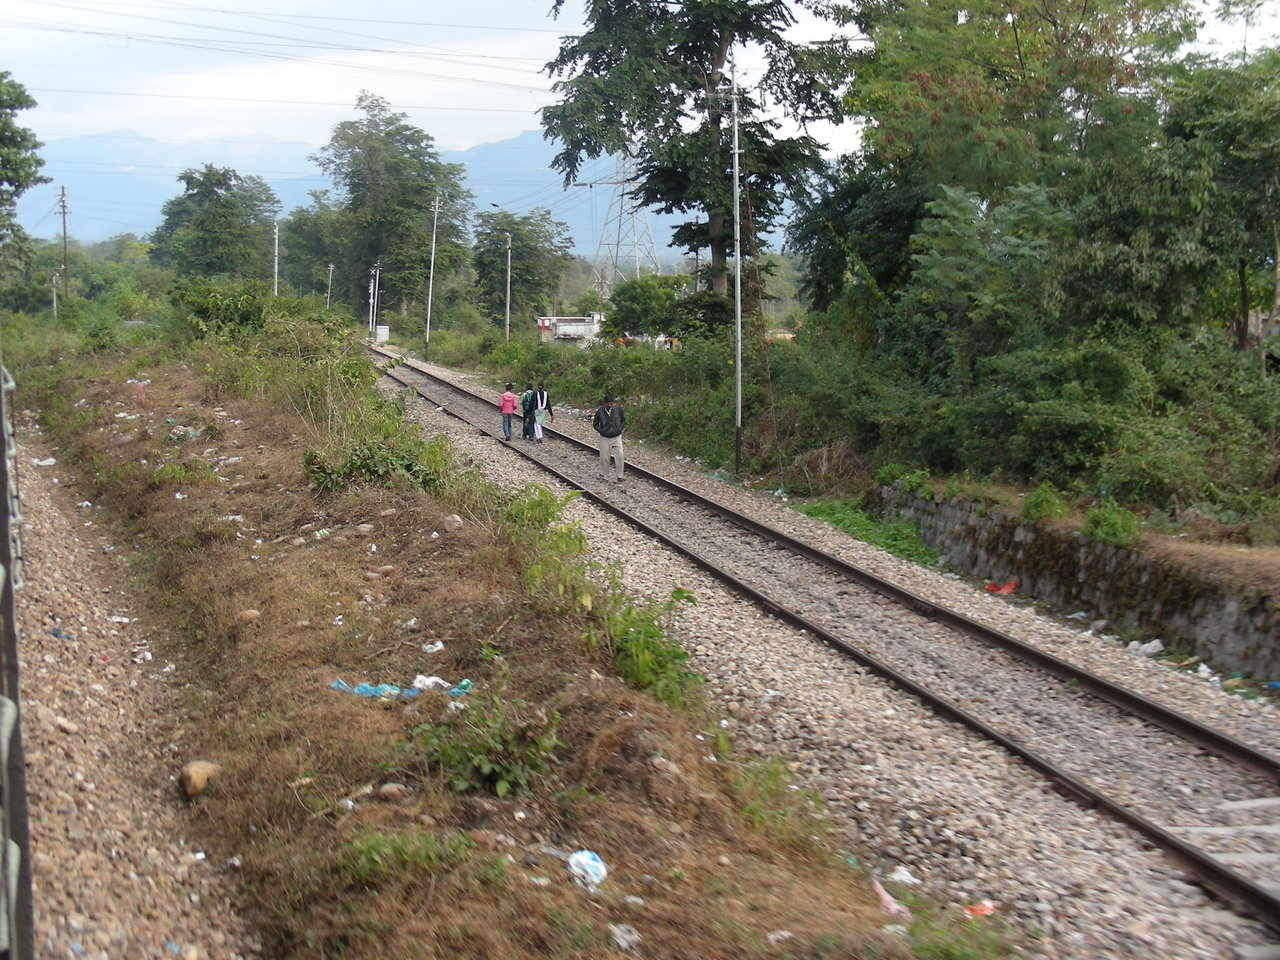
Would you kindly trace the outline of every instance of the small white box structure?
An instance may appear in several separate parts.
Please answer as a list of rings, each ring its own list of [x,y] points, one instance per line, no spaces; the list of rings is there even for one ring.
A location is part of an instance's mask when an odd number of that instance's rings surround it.
[[[584,347],[599,337],[604,314],[594,313],[588,316],[574,317],[537,317],[541,342],[559,341],[575,342]]]
[[[389,325],[377,325],[376,328],[375,339],[375,343],[380,344],[386,344],[389,340]]]

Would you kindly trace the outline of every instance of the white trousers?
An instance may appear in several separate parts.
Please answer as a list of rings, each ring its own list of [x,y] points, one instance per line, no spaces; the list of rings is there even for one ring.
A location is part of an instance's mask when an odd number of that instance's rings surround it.
[[[616,478],[622,481],[624,474],[624,457],[622,437],[610,437],[599,436],[600,472],[606,476],[610,471],[610,455],[614,458],[616,466]]]

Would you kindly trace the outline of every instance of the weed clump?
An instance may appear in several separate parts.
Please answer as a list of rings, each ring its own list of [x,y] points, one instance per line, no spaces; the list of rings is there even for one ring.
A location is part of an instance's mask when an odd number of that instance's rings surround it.
[[[1138,517],[1130,511],[1110,501],[1105,501],[1087,510],[1082,532],[1092,539],[1115,546],[1126,547],[1136,542],[1140,535],[1140,526]]]
[[[455,832],[435,833],[414,831],[402,833],[369,832],[350,841],[338,862],[338,870],[353,881],[368,885],[375,885],[380,881],[411,871],[431,873],[454,867],[467,859],[474,845],[466,836]]]
[[[919,495],[923,494],[928,484],[930,477],[928,470],[915,468],[899,463],[889,463],[881,466],[875,471],[874,476],[876,483],[885,486],[895,486],[902,490]]]
[[[628,600],[621,601],[602,614],[605,631],[612,649],[614,663],[620,675],[631,685],[672,706],[686,706],[692,693],[701,685],[702,677],[686,668],[688,654],[680,645],[669,638],[667,625],[680,606],[695,602],[692,592],[677,588],[666,601],[652,603],[638,603]]]
[[[1046,481],[1042,483],[1027,495],[1024,501],[1021,513],[1023,518],[1030,523],[1037,524],[1047,521],[1059,520],[1068,513],[1068,503],[1052,484]]]
[[[445,777],[450,788],[456,792],[487,791],[501,797],[527,791],[537,778],[546,773],[556,748],[562,745],[557,736],[559,716],[554,712],[494,693],[470,696],[464,708],[446,721],[422,726],[415,730],[416,743],[425,761]]]

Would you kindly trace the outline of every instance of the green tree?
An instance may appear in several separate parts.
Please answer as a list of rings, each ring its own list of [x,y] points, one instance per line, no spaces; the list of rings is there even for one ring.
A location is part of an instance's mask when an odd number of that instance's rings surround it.
[[[151,258],[158,264],[172,268],[180,275],[210,276],[223,274],[259,278],[270,277],[272,270],[272,226],[280,210],[280,203],[268,185],[259,177],[241,175],[232,169],[207,164],[202,169],[185,169],[177,178],[184,188],[182,193],[163,204],[161,223],[151,235]]]
[[[433,207],[437,195],[441,198],[436,257],[436,283],[463,269],[467,259],[467,223],[473,196],[464,188],[464,166],[442,162],[430,134],[408,122],[407,114],[393,112],[385,99],[363,91],[355,104],[364,116],[336,124],[329,142],[313,158],[337,186],[333,203],[342,214],[341,224],[346,236],[340,276],[346,283],[349,299],[365,304],[369,270],[378,262],[382,265],[383,303],[398,305],[402,311],[425,298],[430,254]]]
[[[549,312],[562,275],[572,259],[568,224],[553,219],[548,209],[536,208],[528,214],[517,215],[504,210],[481,211],[477,216],[473,260],[477,290],[482,308],[500,324],[505,316],[507,272],[507,237],[511,245],[511,321],[513,329],[529,328],[534,317]]]
[[[875,46],[857,68],[847,108],[868,120],[866,148],[887,162],[908,161],[923,168],[926,180],[971,189],[987,196],[1011,184],[1036,181],[1052,183],[1089,149],[1106,149],[1120,121],[1155,123],[1150,108],[1143,112],[1151,82],[1160,76],[1178,46],[1195,34],[1195,9],[1187,0],[1048,0],[1028,5],[1009,0],[906,0],[893,4],[871,4],[857,9],[856,18]]]
[[[350,299],[359,279],[367,282],[367,278],[357,277],[349,256],[349,240],[348,219],[343,211],[332,202],[327,191],[317,190],[310,193],[311,202],[305,206],[295,208],[281,224],[281,275],[299,293],[324,293],[328,288],[330,263],[334,265],[333,290],[334,299],[339,302],[345,301],[354,306],[354,301]]]
[[[32,247],[29,239],[16,220],[16,200],[31,187],[49,181],[39,173],[44,163],[37,152],[41,144],[30,129],[17,125],[18,112],[35,107],[36,102],[27,92],[24,86],[13,79],[8,71],[0,71],[0,283],[8,284],[19,280],[30,270],[32,256]]]
[[[1254,305],[1249,273],[1271,267],[1269,314],[1274,319],[1280,319],[1280,48],[1272,48],[1224,61],[1198,59],[1190,61],[1170,86],[1166,129],[1171,137],[1202,145],[1212,154],[1213,178],[1230,225],[1221,232],[1234,257],[1240,304],[1231,324],[1237,346],[1244,347],[1256,333],[1249,328]]]
[[[670,332],[675,324],[674,310],[681,291],[687,283],[687,277],[667,275],[645,275],[620,282],[612,290],[603,331],[607,336],[636,335],[656,335]]]
[[[791,42],[785,35],[796,19],[784,0],[692,0],[678,4],[655,0],[603,0],[588,6],[586,32],[565,39],[557,57],[547,66],[562,102],[542,110],[545,133],[562,145],[552,164],[571,183],[586,159],[608,154],[634,156],[638,172],[631,194],[641,203],[692,217],[675,228],[672,243],[691,252],[709,246],[711,284],[721,295],[727,291],[733,217],[730,121],[727,69],[731,50],[744,49],[763,55],[764,77],[740,96],[744,255],[751,256],[759,249],[759,238],[782,214],[785,192],[796,191],[818,160],[819,144],[809,136],[779,137],[776,124],[762,118],[758,103],[764,97],[785,105],[789,116],[801,121],[840,118],[841,100],[830,84],[847,51],[842,40],[812,46]],[[825,13],[830,4],[813,0],[803,5]],[[552,14],[559,14],[564,0],[554,0]]]

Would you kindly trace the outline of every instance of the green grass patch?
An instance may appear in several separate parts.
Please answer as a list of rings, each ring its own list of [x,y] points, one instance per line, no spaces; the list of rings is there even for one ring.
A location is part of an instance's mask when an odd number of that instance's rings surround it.
[[[1112,502],[1106,501],[1088,509],[1081,531],[1091,539],[1117,546],[1126,547],[1135,543],[1140,537],[1141,531],[1138,517],[1130,511]]]
[[[935,565],[939,558],[938,552],[924,543],[916,525],[907,520],[880,520],[869,515],[856,502],[847,500],[817,500],[797,505],[796,509],[807,515],[827,522],[856,538],[880,547],[901,558],[925,565]]]
[[[356,882],[373,885],[407,871],[434,872],[454,867],[467,859],[473,846],[472,840],[459,833],[434,833],[416,831],[401,833],[374,832],[362,835],[349,843],[339,863],[341,871]]]

